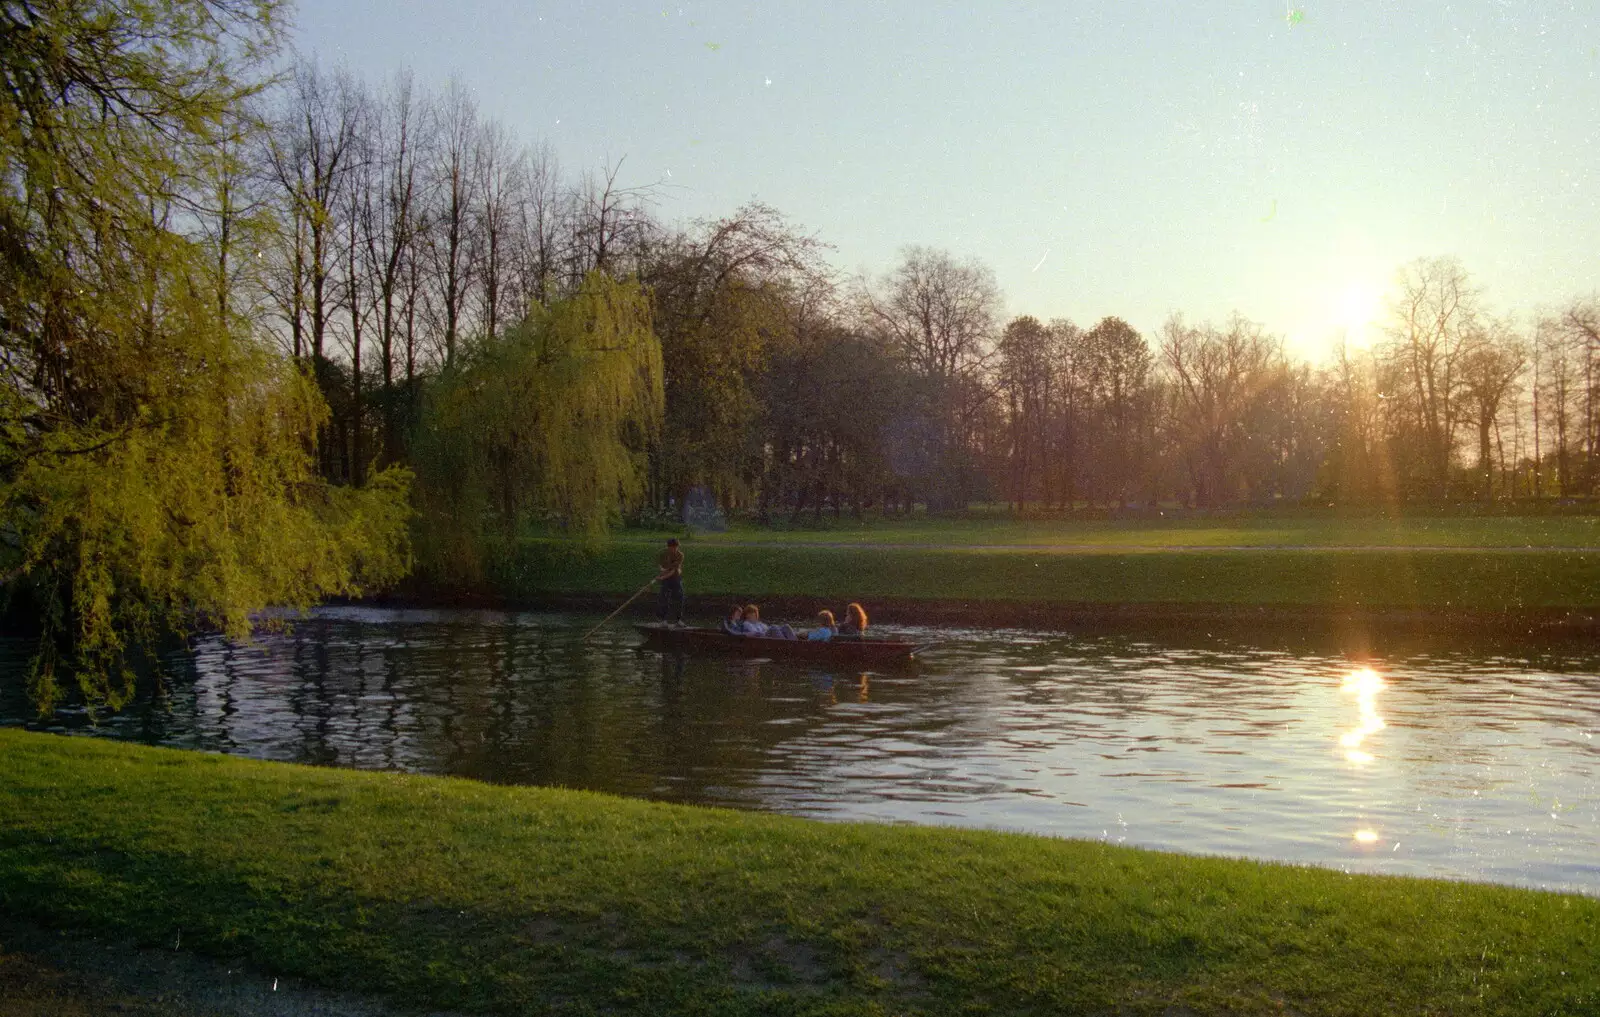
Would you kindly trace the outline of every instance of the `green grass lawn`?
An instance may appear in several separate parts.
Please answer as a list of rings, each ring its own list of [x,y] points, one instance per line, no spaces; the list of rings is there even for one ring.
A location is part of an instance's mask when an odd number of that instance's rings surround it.
[[[387,993],[414,1004],[491,1012],[766,1014],[1162,1013],[1348,1015],[1593,1014],[1600,1006],[1600,900],[1475,884],[1379,877],[1000,833],[813,821],[643,802],[561,790],[496,787],[460,780],[319,769],[17,731],[0,729],[0,908],[31,920],[163,945],[246,959],[267,975],[296,975],[333,987]]]
[[[1334,548],[1120,551],[1110,546],[1080,553],[973,547],[824,547],[802,542],[775,546],[697,538],[686,542],[686,584],[692,594],[747,599],[766,597],[813,597],[826,601],[861,599],[980,603],[1274,606],[1350,609],[1424,608],[1438,610],[1517,611],[1600,607],[1600,553],[1504,547],[1467,551],[1445,547],[1383,550]],[[627,595],[652,576],[659,542],[619,539],[585,556],[557,542],[531,541],[522,546],[520,560],[506,564],[502,589],[515,597],[566,594]]]
[[[723,533],[700,533],[695,540],[707,544],[768,543],[900,543],[954,545],[1021,545],[1107,548],[1151,547],[1172,549],[1247,546],[1508,548],[1513,547],[1600,548],[1600,516],[1465,517],[1427,518],[1345,517],[1304,512],[1259,512],[1206,517],[1192,515],[1118,520],[989,518],[955,519],[919,517],[862,522],[826,517],[820,525],[765,527],[739,523]]]

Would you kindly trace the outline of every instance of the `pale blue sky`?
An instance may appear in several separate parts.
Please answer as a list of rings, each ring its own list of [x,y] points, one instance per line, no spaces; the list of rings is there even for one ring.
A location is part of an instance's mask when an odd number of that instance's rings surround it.
[[[1526,313],[1600,287],[1600,2],[1283,2],[1279,0],[1144,0],[1016,5],[895,2],[851,4],[428,2],[301,0],[299,49],[377,80],[407,65],[422,83],[441,88],[454,74],[526,141],[548,140],[569,174],[625,155],[624,183],[666,183],[655,211],[667,221],[724,214],[756,197],[832,244],[831,261],[844,273],[888,271],[905,244],[929,245],[984,261],[996,271],[1010,312],[1091,322],[1116,313],[1150,336],[1170,311],[1219,321],[1238,308],[1315,357],[1346,318],[1363,318],[1400,264],[1422,255],[1457,254],[1498,309]]]

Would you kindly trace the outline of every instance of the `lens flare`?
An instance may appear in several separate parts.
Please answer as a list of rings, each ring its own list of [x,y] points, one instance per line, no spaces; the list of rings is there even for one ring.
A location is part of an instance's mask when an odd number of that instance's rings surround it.
[[[1365,844],[1372,844],[1378,842],[1379,836],[1376,831],[1369,829],[1361,829],[1354,832],[1354,838],[1358,843]]]

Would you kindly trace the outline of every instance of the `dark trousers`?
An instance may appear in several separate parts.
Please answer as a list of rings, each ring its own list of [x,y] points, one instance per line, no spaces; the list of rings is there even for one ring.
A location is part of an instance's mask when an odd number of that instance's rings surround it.
[[[683,582],[681,577],[673,577],[661,581],[659,585],[658,600],[658,618],[664,622],[670,620],[678,622],[683,621],[684,595]]]

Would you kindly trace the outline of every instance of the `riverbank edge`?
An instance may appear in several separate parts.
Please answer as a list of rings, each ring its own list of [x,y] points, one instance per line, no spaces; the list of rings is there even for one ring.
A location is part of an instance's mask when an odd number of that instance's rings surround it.
[[[1204,626],[1308,626],[1333,631],[1410,629],[1537,634],[1562,630],[1592,633],[1600,624],[1600,555],[1565,551],[1485,549],[1468,555],[1455,551],[1321,549],[1039,554],[1017,549],[871,549],[709,546],[689,547],[685,577],[697,617],[722,617],[732,602],[756,602],[793,620],[809,619],[818,608],[858,599],[879,622],[991,627],[1144,629]],[[473,592],[518,605],[592,604],[608,614],[655,573],[655,548],[621,541],[588,548],[558,541],[530,540],[496,563]],[[458,596],[421,575],[401,588],[413,596]]]
[[[866,604],[873,622],[890,625],[1106,632],[1192,631],[1199,627],[1243,632],[1284,629],[1316,632],[1578,637],[1600,634],[1600,611],[1578,608],[1535,608],[1499,611],[1417,607],[1375,607],[1356,610],[1325,605],[1051,602],[1004,600],[987,601],[902,598],[871,598]],[[608,614],[617,609],[625,596],[597,593],[505,594],[484,590],[412,586],[356,600],[336,601],[339,605],[405,609],[464,609]],[[736,603],[755,600],[768,617],[807,619],[826,606],[838,615],[846,596],[763,596],[759,593],[685,595],[685,615],[688,620],[714,624]],[[617,619],[641,622],[655,620],[656,604],[652,593],[626,608]]]
[[[1600,900],[1500,886],[1341,873],[1333,870],[1183,855],[1011,833],[821,821],[647,802],[561,789],[498,787],[461,779],[336,770],[0,728],[0,908],[28,920],[145,945],[171,944],[342,991],[378,992],[403,1002],[480,1013],[548,1006],[571,1012],[881,1015],[886,1012],[1292,1013],[1301,1015],[1583,1013],[1600,1001]]]

